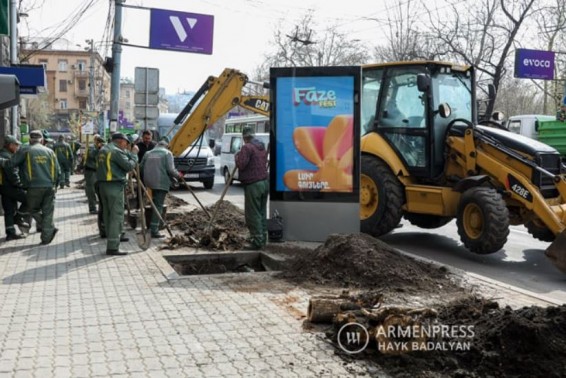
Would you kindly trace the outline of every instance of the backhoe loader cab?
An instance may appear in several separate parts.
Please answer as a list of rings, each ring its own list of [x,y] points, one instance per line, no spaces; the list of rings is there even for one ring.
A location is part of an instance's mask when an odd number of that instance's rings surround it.
[[[561,172],[560,156],[555,149],[497,128],[477,125],[474,72],[472,67],[425,61],[364,66],[362,72],[362,98],[361,109],[362,149],[360,201],[361,230],[377,237],[394,229],[403,217],[413,224],[425,228],[437,228],[456,218],[459,235],[464,245],[473,252],[481,254],[493,253],[503,248],[509,233],[509,225],[524,224],[534,237],[550,242],[560,235],[548,251],[563,251],[553,262],[566,273],[566,236],[562,233],[566,228],[566,181]]]

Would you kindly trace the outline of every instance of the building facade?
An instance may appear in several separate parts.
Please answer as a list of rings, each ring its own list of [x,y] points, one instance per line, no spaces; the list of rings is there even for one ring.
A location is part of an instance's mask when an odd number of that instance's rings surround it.
[[[33,125],[34,114],[28,114],[27,118],[33,128],[46,128],[59,131],[70,131],[76,134],[80,133],[79,126],[91,120],[98,126],[103,122],[103,115],[108,112],[110,104],[110,74],[106,72],[103,65],[104,61],[98,53],[87,50],[34,49],[35,46],[23,45],[20,51],[22,63],[44,65],[47,78],[47,94],[31,101],[40,101],[39,106],[28,106],[28,109],[35,108],[39,112],[44,110],[49,113],[49,121],[41,120],[50,123],[49,127]]]

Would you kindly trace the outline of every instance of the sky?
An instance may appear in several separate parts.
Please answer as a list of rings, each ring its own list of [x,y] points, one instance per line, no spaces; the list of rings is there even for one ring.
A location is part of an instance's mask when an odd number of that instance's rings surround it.
[[[319,25],[337,25],[352,38],[369,42],[383,34],[380,25],[374,21],[368,21],[366,17],[378,18],[396,4],[397,0],[378,1],[372,2],[360,0],[341,1],[333,0],[207,0],[197,1],[175,0],[127,0],[125,6],[156,8],[214,16],[213,51],[211,55],[160,50],[123,46],[121,60],[121,77],[134,79],[135,67],[159,68],[160,87],[165,88],[167,95],[197,90],[210,75],[218,76],[226,67],[237,69],[251,76],[255,68],[263,62],[265,54],[273,50],[272,46],[274,31],[278,28],[291,31],[297,20],[312,10]],[[20,0],[20,11],[28,14],[18,25],[20,37],[50,37],[65,24],[73,26],[63,36],[73,48],[87,47],[85,40],[92,39],[101,56],[111,56],[111,47],[103,43],[109,8],[109,0]],[[142,9],[123,8],[123,21],[122,34],[129,44],[148,46],[149,38],[150,11]],[[89,5],[79,22],[69,22],[69,17],[85,4]]]

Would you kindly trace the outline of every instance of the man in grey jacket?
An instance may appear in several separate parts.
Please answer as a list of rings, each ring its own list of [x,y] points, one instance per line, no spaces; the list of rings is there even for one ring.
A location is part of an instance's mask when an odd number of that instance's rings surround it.
[[[140,167],[142,174],[144,185],[152,190],[152,199],[156,207],[160,214],[162,213],[164,202],[171,185],[171,177],[176,178],[180,177],[179,172],[175,169],[174,164],[173,155],[168,149],[168,139],[164,136],[154,149],[146,152],[143,157]],[[152,238],[164,238],[163,234],[159,233],[159,218],[157,214],[153,213],[151,218],[150,227]]]

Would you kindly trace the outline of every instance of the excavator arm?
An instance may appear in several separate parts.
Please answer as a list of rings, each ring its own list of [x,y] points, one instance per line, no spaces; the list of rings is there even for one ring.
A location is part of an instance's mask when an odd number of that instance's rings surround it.
[[[269,96],[263,96],[243,95],[242,92],[245,86],[249,81],[246,75],[234,69],[226,68],[219,77],[210,76],[193,97],[175,120],[173,127],[182,123],[180,128],[171,141],[170,148],[174,156],[178,156],[212,125],[220,118],[237,105],[256,113],[269,116]]]

